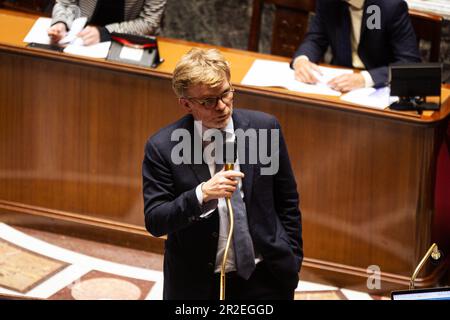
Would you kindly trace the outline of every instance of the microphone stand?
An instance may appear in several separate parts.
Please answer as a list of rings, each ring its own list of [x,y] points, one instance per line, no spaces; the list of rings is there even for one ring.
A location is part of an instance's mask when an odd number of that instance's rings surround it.
[[[415,284],[414,283],[417,276],[423,267],[426,261],[430,256],[435,260],[439,260],[441,256],[441,254],[436,244],[437,243],[433,243],[416,268],[410,280],[410,290],[414,289],[415,288]]]
[[[227,259],[229,247],[230,247],[233,233],[234,225],[234,215],[230,197],[226,197],[226,202],[229,214],[229,231],[227,239],[227,241],[224,253],[221,267],[220,284],[220,300],[225,300],[225,267]],[[234,164],[232,163],[227,163],[224,165],[225,171],[234,169]]]

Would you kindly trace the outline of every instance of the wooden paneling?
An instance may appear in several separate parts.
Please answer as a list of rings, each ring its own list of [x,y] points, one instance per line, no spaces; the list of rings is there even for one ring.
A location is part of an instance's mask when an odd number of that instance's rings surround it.
[[[8,55],[0,55],[0,75],[2,103],[4,107],[0,116],[0,134],[2,141],[0,145],[0,165],[1,171],[0,198],[15,202],[79,213],[92,214],[125,222],[142,225],[143,208],[141,186],[141,166],[145,142],[149,135],[182,114],[172,93],[169,80],[154,78],[150,80],[146,77],[82,67],[48,60]]]

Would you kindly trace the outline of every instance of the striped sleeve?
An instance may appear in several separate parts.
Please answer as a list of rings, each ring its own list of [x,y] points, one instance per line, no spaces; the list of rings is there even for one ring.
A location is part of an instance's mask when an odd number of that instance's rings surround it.
[[[137,16],[137,18],[119,23],[110,24],[106,26],[109,32],[113,32],[148,35],[154,35],[159,32],[160,28],[161,19],[165,9],[166,1],[168,0],[146,0],[142,8],[130,7],[136,4],[132,1],[125,1],[125,12],[129,11],[131,16]],[[137,10],[141,11],[135,14],[132,13]]]
[[[79,6],[77,5],[78,1],[74,0],[57,0],[53,8],[52,15],[52,19],[51,26],[58,22],[62,22],[66,24],[68,30],[70,28],[73,21],[77,18],[81,16],[81,11]]]

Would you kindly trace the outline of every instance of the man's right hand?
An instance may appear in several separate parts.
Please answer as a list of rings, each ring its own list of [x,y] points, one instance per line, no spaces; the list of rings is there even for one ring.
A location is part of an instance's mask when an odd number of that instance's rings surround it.
[[[49,36],[52,43],[56,43],[58,42],[66,35],[67,31],[65,23],[59,22],[51,26],[47,31]]]
[[[227,197],[231,198],[232,194],[236,190],[238,183],[238,178],[243,178],[244,174],[242,172],[231,170],[226,171],[223,169],[218,172],[209,180],[203,184],[201,188],[203,196],[203,202],[207,202],[214,199],[222,198]]]
[[[306,83],[314,84],[318,82],[318,80],[315,74],[317,74],[321,75],[320,69],[319,68],[316,64],[309,61],[308,59],[304,58],[298,58],[294,61],[293,68],[294,66],[295,76],[296,80]]]

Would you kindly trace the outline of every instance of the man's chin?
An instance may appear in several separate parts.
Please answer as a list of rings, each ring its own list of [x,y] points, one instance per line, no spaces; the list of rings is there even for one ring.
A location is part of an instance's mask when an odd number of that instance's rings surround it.
[[[217,127],[218,129],[222,129],[226,127],[228,124],[231,118],[231,114],[229,115],[222,120],[217,121]]]
[[[226,116],[221,117],[217,118],[217,120],[205,123],[205,121],[203,124],[206,128],[222,129],[226,127],[231,119],[232,112]]]

